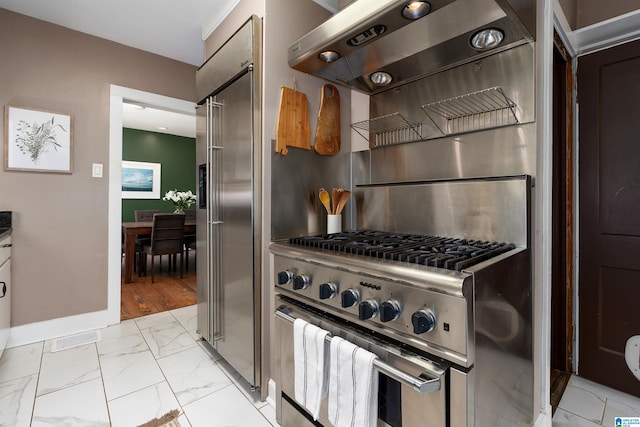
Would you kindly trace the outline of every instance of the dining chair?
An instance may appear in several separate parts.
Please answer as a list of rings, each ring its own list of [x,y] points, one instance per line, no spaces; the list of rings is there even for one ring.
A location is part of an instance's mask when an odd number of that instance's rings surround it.
[[[149,222],[153,221],[153,217],[155,213],[160,213],[160,210],[134,210],[134,215],[136,223],[137,222]]]
[[[196,218],[196,210],[194,209],[186,209],[188,210],[184,210],[184,214],[187,221],[190,220],[195,220]]]
[[[152,222],[154,214],[160,213],[160,210],[134,210],[134,218],[136,222]],[[141,248],[145,245],[149,245],[151,240],[151,234],[139,234],[136,239],[136,250],[139,254],[139,258],[141,259],[146,255],[137,248]],[[160,263],[162,263],[162,259],[160,257]],[[139,276],[141,276],[141,272],[139,271]]]
[[[136,241],[134,248],[133,269],[134,272],[138,271],[138,267],[141,250],[142,249],[140,245]],[[124,240],[125,239],[124,234],[125,233],[121,233],[121,256],[124,260],[125,252],[126,252]]]
[[[186,239],[186,234],[185,237],[185,241],[184,245],[185,253],[185,271],[189,270],[188,264],[189,266],[189,253],[196,250],[196,242],[195,237],[194,237],[188,241]],[[197,251],[195,255],[197,258]]]
[[[185,233],[184,238],[185,260],[185,271],[188,271],[189,265],[189,254],[190,250],[195,250],[196,246],[196,235],[195,231],[190,233]],[[189,209],[184,211],[185,215],[185,221],[196,221],[196,209]]]
[[[155,277],[155,265],[154,261],[156,255],[180,255],[180,277],[183,278],[184,264],[183,250],[184,242],[184,232],[185,214],[155,214],[153,217],[153,223],[150,244],[143,246],[143,252],[145,255],[141,261],[140,269],[146,276],[146,255],[151,255],[151,271],[152,283],[154,283]],[[169,264],[169,271],[171,271],[171,261]],[[169,256],[170,261],[172,256]]]

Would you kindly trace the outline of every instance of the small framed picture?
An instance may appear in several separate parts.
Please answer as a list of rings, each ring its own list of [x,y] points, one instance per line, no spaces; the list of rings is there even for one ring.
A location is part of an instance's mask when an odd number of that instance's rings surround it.
[[[23,171],[61,173],[73,173],[73,123],[71,115],[56,112],[11,106],[7,105],[5,109],[4,167],[7,171]]]
[[[160,199],[160,187],[161,167],[161,163],[154,163],[127,161],[122,161],[122,199]]]

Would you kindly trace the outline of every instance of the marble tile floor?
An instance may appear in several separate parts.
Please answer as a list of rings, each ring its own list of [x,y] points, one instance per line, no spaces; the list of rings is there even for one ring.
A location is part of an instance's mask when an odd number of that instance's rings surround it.
[[[83,426],[137,426],[175,409],[180,411],[179,423],[181,427],[239,426],[266,427],[277,426],[274,408],[259,399],[259,393],[251,391],[247,383],[218,355],[208,353],[196,333],[196,305],[129,320],[100,330],[101,338],[98,342],[56,352],[51,351],[52,340],[8,349],[0,360],[0,427]]]
[[[95,343],[51,353],[52,340],[8,349],[0,360],[0,427],[47,426],[137,426],[177,408],[182,413],[178,421],[182,427],[238,426],[265,427],[277,426],[274,408],[262,401],[223,359],[207,351],[195,332],[196,305],[125,321],[100,330],[101,340]],[[619,392],[572,375],[553,418],[553,427],[615,427],[614,417],[640,417],[640,399]]]
[[[640,399],[595,383],[579,377],[572,375],[553,417],[552,427],[615,427],[614,417],[640,417]]]

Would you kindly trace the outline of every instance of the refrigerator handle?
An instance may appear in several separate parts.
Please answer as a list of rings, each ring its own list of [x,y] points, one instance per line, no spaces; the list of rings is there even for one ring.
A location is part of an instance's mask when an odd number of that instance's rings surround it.
[[[207,163],[203,163],[198,166],[198,181],[199,187],[198,192],[199,196],[198,203],[198,209],[206,209],[207,205],[208,198],[207,189],[208,188],[207,181]]]
[[[223,298],[222,291],[222,282],[223,276],[221,251],[223,226],[222,215],[222,202],[223,150],[221,138],[222,132],[222,105],[211,98],[207,102],[207,152],[209,171],[208,169],[207,189],[208,195],[207,226],[209,239],[208,250],[208,275],[212,288],[212,307],[213,315],[211,319],[212,324],[210,329],[213,341],[221,339],[223,335],[222,327],[223,323],[222,302]]]

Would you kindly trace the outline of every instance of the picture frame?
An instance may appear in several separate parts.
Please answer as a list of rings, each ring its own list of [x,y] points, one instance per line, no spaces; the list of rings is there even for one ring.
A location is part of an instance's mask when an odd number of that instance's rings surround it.
[[[130,161],[122,161],[122,199],[160,199],[161,163],[154,163]]]
[[[73,117],[68,114],[46,110],[5,105],[4,171],[19,171],[61,173],[71,174],[73,170]]]

